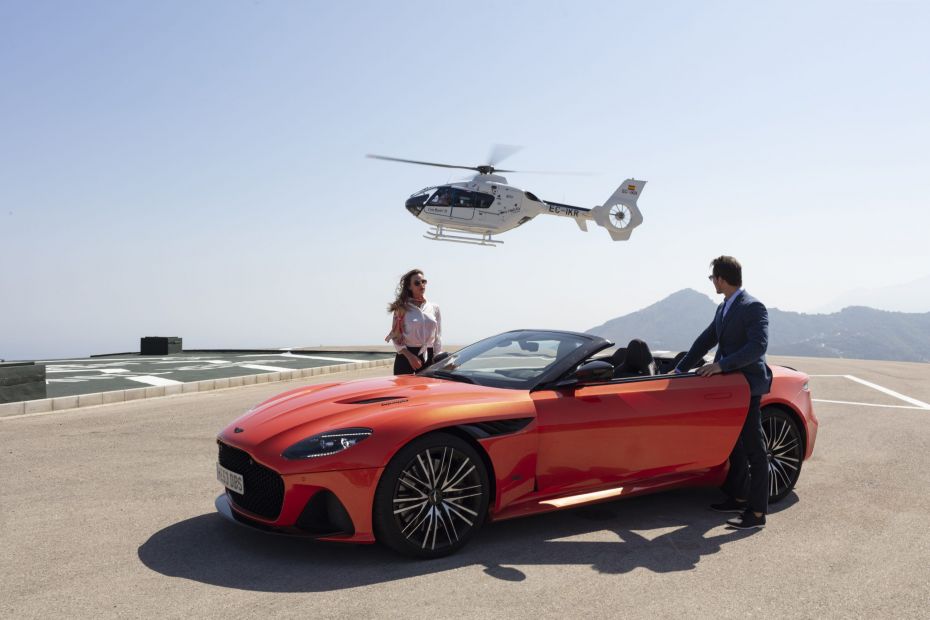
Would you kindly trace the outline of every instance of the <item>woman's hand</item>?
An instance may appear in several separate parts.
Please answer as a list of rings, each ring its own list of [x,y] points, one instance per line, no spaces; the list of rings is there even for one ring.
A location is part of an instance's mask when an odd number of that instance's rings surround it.
[[[421,359],[408,350],[404,350],[403,354],[407,359],[410,365],[414,370],[418,370],[422,367],[423,363]]]

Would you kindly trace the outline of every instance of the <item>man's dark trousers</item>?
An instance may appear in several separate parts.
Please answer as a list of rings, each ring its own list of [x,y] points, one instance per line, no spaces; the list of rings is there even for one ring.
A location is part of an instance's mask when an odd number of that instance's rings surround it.
[[[752,395],[750,401],[748,413],[739,437],[730,456],[730,470],[723,488],[724,492],[734,498],[748,499],[748,509],[754,512],[766,514],[769,494],[768,490],[769,482],[768,460],[762,427],[760,405],[761,395]]]

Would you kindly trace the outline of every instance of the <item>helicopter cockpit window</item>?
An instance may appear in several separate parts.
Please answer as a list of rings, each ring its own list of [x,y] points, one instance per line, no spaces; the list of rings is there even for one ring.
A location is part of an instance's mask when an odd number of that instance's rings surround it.
[[[452,188],[446,187],[440,187],[433,196],[432,196],[427,204],[431,206],[448,206],[452,205],[453,199],[452,192]]]

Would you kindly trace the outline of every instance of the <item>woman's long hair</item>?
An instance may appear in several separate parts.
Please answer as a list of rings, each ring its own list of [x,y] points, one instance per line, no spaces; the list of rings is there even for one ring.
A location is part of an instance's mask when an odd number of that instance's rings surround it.
[[[412,297],[410,290],[410,283],[414,276],[418,274],[422,277],[424,273],[419,269],[413,269],[405,273],[400,279],[395,294],[395,300],[388,305],[388,312],[391,313],[404,309]]]

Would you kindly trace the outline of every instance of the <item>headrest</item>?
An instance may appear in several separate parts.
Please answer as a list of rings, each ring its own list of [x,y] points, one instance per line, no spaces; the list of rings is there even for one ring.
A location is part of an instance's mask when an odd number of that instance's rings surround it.
[[[643,341],[639,339],[632,339],[627,346],[626,357],[622,367],[625,372],[633,372],[648,375],[655,374],[654,359],[647,344]]]

